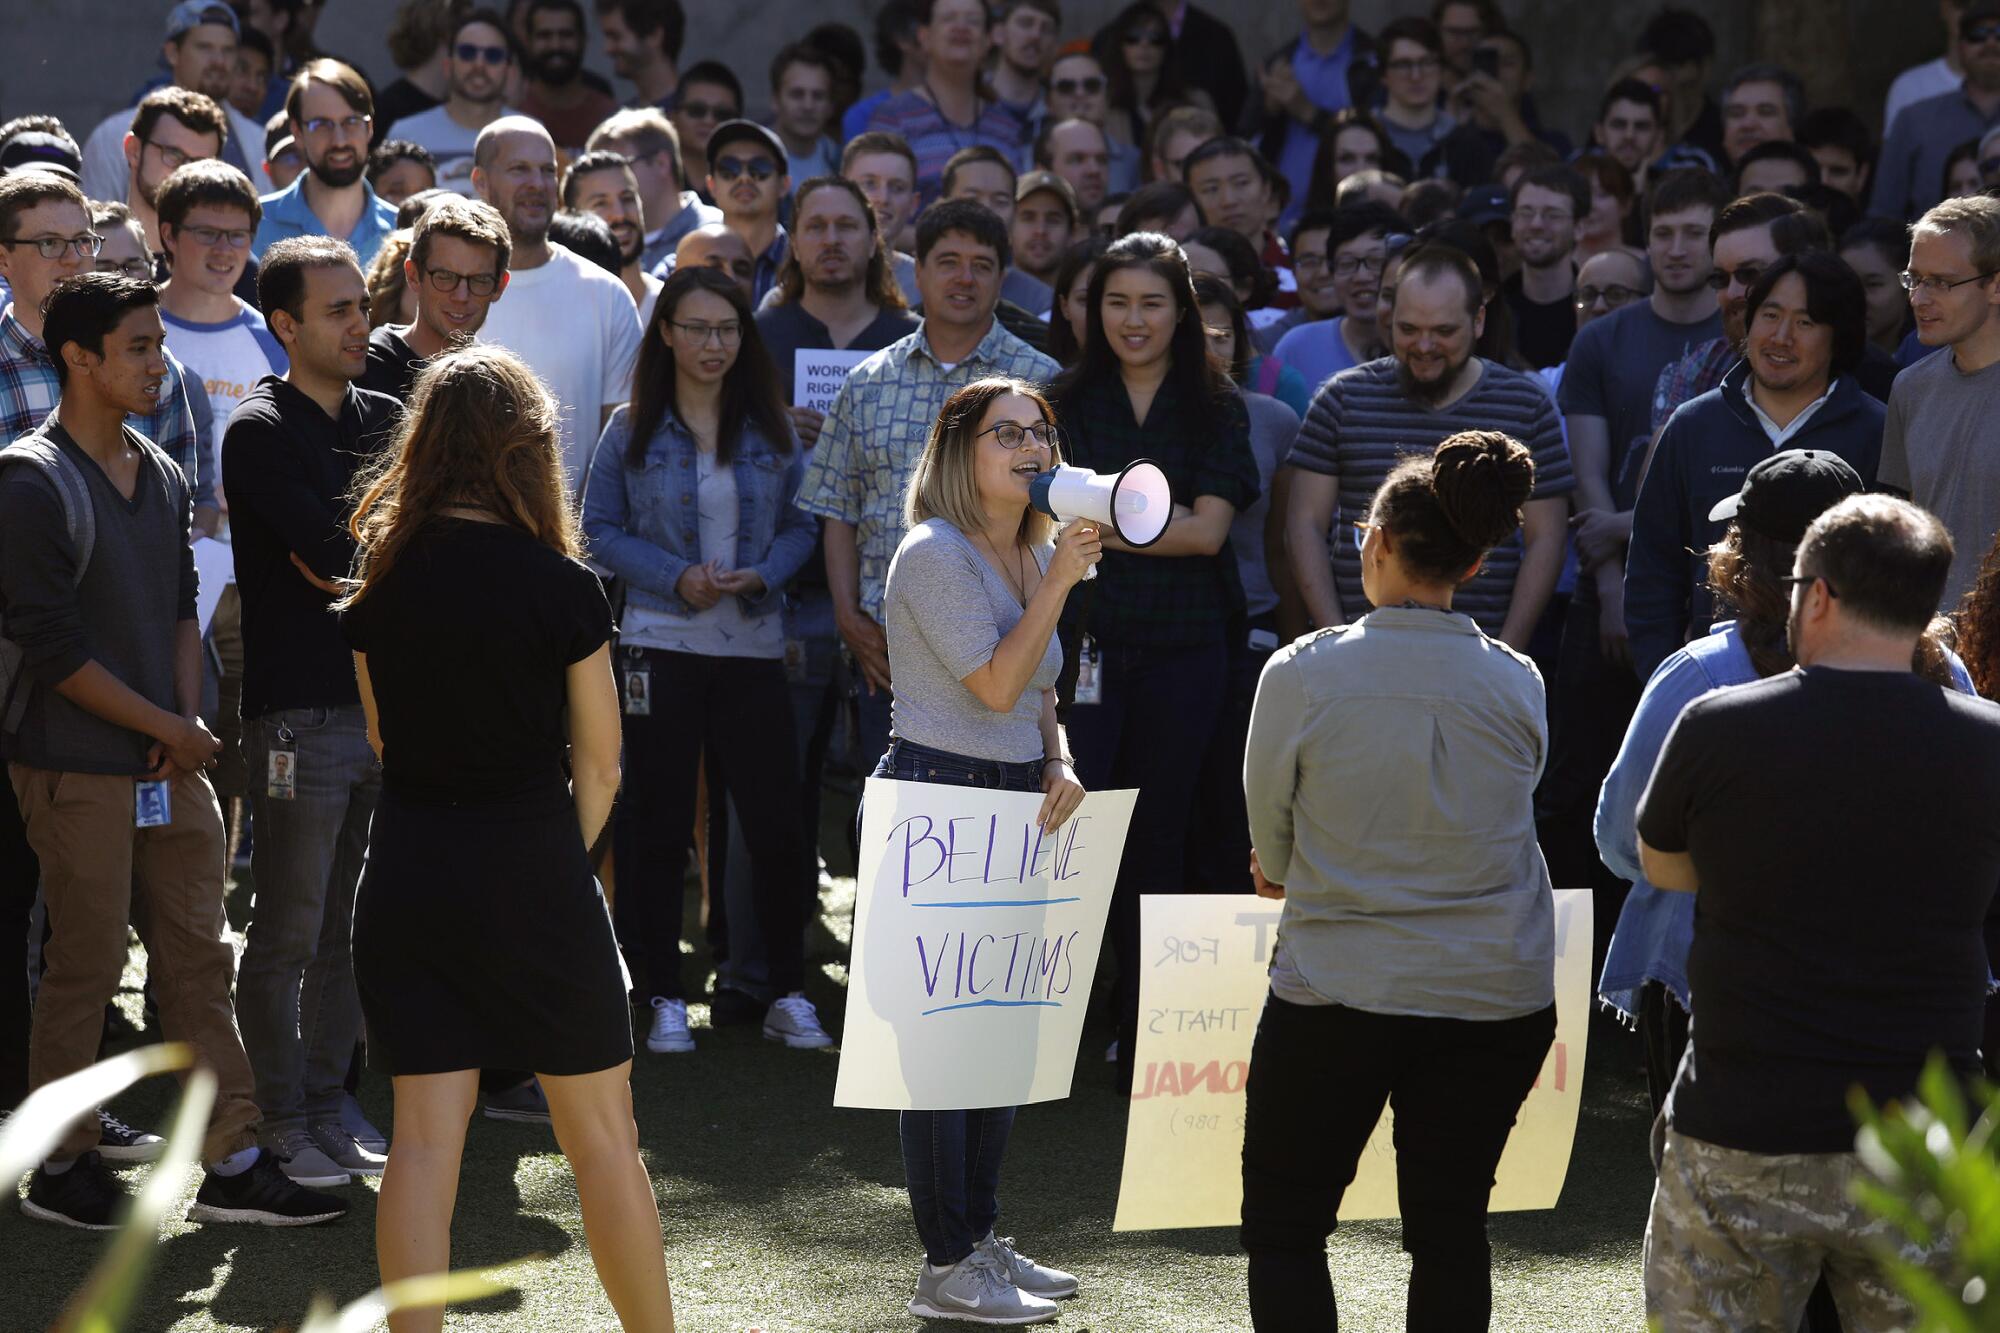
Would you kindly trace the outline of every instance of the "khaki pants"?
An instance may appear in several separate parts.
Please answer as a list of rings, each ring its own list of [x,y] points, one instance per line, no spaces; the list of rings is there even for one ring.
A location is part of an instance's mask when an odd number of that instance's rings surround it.
[[[216,797],[204,775],[184,775],[172,786],[170,825],[143,829],[134,827],[134,778],[48,771],[11,763],[9,773],[30,843],[39,858],[50,931],[30,1038],[29,1077],[31,1091],[94,1063],[101,1043],[104,1007],[116,994],[126,960],[128,922],[139,927],[166,1038],[190,1043],[220,1083],[204,1146],[204,1159],[212,1163],[254,1143],[259,1115],[252,1097],[252,1078],[230,1003],[235,959],[225,936],[223,830]],[[64,1137],[54,1155],[71,1158],[97,1146],[100,1132],[94,1116],[78,1120]]]

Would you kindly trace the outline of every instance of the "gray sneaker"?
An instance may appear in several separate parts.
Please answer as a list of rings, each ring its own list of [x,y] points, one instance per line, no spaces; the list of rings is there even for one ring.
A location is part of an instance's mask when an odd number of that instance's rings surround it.
[[[283,1173],[296,1184],[310,1188],[325,1188],[352,1184],[351,1174],[327,1156],[307,1129],[302,1126],[277,1133],[263,1145],[276,1160]]]
[[[1079,1280],[1072,1274],[1036,1263],[1017,1250],[1011,1237],[1000,1237],[991,1232],[977,1244],[977,1249],[990,1255],[1015,1285],[1024,1292],[1052,1300],[1068,1298],[1076,1294]]]
[[[954,1320],[989,1325],[1025,1325],[1055,1320],[1060,1310],[1052,1301],[1017,1288],[989,1252],[977,1249],[946,1273],[935,1274],[928,1263],[921,1264],[916,1293],[906,1308],[914,1317]]]
[[[359,1102],[352,1094],[344,1094],[339,1118],[343,1129],[363,1148],[373,1153],[386,1154],[389,1146],[387,1137],[367,1119]]]
[[[309,1125],[308,1130],[313,1142],[327,1158],[340,1168],[357,1175],[380,1175],[386,1163],[386,1158],[361,1146],[356,1138],[349,1134],[339,1120],[322,1120]]]

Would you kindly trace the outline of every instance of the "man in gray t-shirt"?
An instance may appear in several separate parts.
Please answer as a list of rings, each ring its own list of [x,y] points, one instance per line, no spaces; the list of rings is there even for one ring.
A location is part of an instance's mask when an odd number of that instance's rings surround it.
[[[1923,345],[1942,349],[1907,369],[1896,380],[1889,400],[1878,482],[1936,514],[1952,535],[1955,553],[1941,609],[1951,610],[1972,586],[2000,525],[2000,457],[1987,438],[2000,411],[2000,201],[1984,196],[1946,201],[1927,213],[1914,227],[1909,272],[1917,285],[1909,297]]]

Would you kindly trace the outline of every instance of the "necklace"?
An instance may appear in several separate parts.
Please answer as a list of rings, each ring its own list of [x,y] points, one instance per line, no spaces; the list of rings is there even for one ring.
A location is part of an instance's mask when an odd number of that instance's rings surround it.
[[[979,536],[991,552],[1002,576],[1006,579],[1018,603],[1025,609],[1028,598],[1025,589],[1025,566],[1018,541],[1014,546],[1014,570],[1006,569],[1006,563],[990,540],[982,531]]]

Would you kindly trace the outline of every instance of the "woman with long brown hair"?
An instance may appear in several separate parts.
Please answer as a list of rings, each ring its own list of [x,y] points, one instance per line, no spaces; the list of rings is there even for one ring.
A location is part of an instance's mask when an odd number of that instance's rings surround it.
[[[392,1075],[396,1127],[377,1208],[377,1257],[384,1282],[449,1269],[451,1221],[464,1139],[482,1068],[530,1069],[538,1074],[558,1141],[574,1167],[587,1237],[600,1280],[625,1330],[671,1333],[673,1319],[655,1197],[638,1149],[629,1086],[632,1045],[624,982],[609,917],[586,851],[605,827],[619,783],[618,698],[610,667],[611,612],[596,577],[580,561],[582,542],[565,483],[556,406],[529,368],[507,351],[482,344],[436,357],[418,378],[396,443],[363,477],[350,528],[359,546],[354,577],[337,607],[356,668],[371,743],[383,762],[383,789],[354,911],[353,958],[373,1058]],[[394,1333],[442,1328],[441,1308],[392,1314]]]

